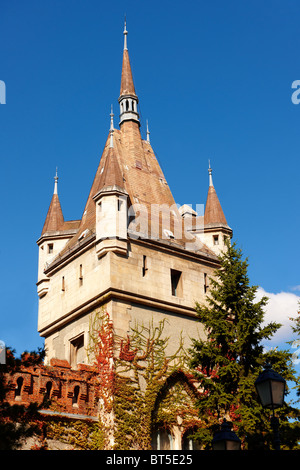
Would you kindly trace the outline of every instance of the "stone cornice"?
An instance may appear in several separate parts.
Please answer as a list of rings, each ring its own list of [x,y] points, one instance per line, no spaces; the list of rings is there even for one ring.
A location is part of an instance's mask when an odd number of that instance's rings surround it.
[[[89,312],[94,309],[114,300],[121,300],[133,304],[137,304],[162,310],[171,314],[176,314],[196,319],[196,314],[195,309],[187,305],[184,305],[174,302],[167,301],[144,295],[118,289],[112,287],[110,288],[70,311],[60,318],[55,320],[45,328],[40,328],[39,332],[41,336],[47,336],[62,328],[65,325],[71,321],[73,321],[78,317]]]

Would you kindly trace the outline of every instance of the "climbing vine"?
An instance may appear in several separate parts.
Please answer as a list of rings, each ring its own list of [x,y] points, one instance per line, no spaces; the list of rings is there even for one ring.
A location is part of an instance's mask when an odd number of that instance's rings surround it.
[[[152,448],[151,440],[153,433],[162,430],[180,429],[181,433],[201,425],[196,410],[195,403],[198,397],[198,393],[193,376],[188,368],[182,336],[175,347],[165,333],[165,319],[157,323],[141,324],[136,322],[130,329],[126,337],[121,337],[115,334],[112,320],[107,312],[97,309],[90,318],[89,339],[87,350],[88,362],[92,365],[94,402],[91,406],[98,409],[98,420],[88,419],[83,420],[64,418],[60,413],[67,412],[66,404],[59,402],[56,396],[45,395],[41,408],[48,408],[50,412],[48,416],[33,415],[28,409],[25,416],[18,415],[18,423],[24,422],[24,426],[11,430],[11,434],[18,431],[21,437],[20,430],[26,438],[33,435],[37,437],[32,448],[37,449],[59,446],[84,450],[108,449],[123,450],[147,450]],[[4,407],[0,416],[0,427],[3,420],[3,433],[7,436],[8,427]],[[5,449],[12,443],[6,442]],[[8,425],[13,426],[12,419]]]
[[[108,445],[113,443],[114,449],[118,450],[139,449],[144,450],[151,449],[151,436],[153,430],[176,425],[185,430],[199,423],[195,406],[197,391],[193,384],[193,379],[187,367],[182,337],[177,348],[173,353],[168,353],[169,338],[164,336],[165,319],[155,325],[152,321],[147,325],[136,323],[130,330],[126,338],[119,337],[113,333],[113,325],[107,313],[98,312],[94,319],[90,330],[91,336],[90,352],[93,352],[95,363],[98,367],[99,379],[99,406],[100,414],[105,430]]]
[[[51,418],[47,424],[47,439],[52,439],[70,445],[73,449],[86,450],[100,450],[104,449],[105,443],[105,436],[100,422],[84,421],[71,421],[58,417],[56,418]]]
[[[107,312],[97,310],[91,318],[89,333],[89,343],[87,351],[89,362],[93,361],[97,369],[97,377],[98,381],[96,395],[98,400],[99,416],[103,433],[106,437],[104,446],[110,448],[113,441],[114,425],[114,414],[113,405],[115,385],[114,345],[114,335],[113,324]]]

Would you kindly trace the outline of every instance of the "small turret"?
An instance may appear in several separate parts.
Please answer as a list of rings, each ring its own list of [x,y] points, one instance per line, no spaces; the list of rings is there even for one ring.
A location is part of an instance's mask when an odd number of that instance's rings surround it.
[[[48,292],[50,280],[45,273],[45,271],[49,265],[57,255],[63,248],[67,242],[77,231],[77,221],[65,222],[58,194],[58,179],[57,168],[54,180],[54,191],[43,228],[41,236],[37,242],[39,249],[38,276],[37,289],[39,297],[43,297]]]
[[[56,170],[56,174],[54,178],[55,183],[54,184],[54,189],[52,198],[43,228],[42,233],[43,234],[47,232],[51,232],[60,230],[63,226],[64,222],[64,219],[59,199],[58,194],[58,181],[57,168]]]
[[[231,239],[232,235],[232,230],[228,225],[215,189],[213,183],[211,166],[209,162],[209,186],[204,215],[204,235],[203,242],[217,254],[220,254],[225,248],[225,243],[226,239]]]
[[[118,163],[113,137],[114,132],[113,119],[113,114],[111,111],[110,143],[100,183],[100,189],[93,198],[96,204],[96,252],[99,258],[103,256],[110,251],[120,254],[127,255],[127,204],[128,194],[124,187],[123,177]]]

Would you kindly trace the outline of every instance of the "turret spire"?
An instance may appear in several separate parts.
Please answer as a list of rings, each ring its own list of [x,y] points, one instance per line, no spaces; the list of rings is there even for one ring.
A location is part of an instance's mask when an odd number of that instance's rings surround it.
[[[209,186],[204,216],[204,225],[213,224],[219,224],[228,225],[220,203],[215,189],[213,184],[212,177],[212,171],[209,160]]]
[[[148,125],[148,119],[146,124],[147,126],[147,132],[146,130],[147,136],[147,142],[150,143],[150,133]]]
[[[58,180],[57,171],[56,167],[56,174],[54,178],[55,182],[54,185],[54,190],[51,202],[48,211],[42,232],[43,233],[53,231],[57,231],[62,229],[64,223],[64,219],[59,199],[58,195],[57,184]]]
[[[113,113],[113,107],[111,104],[111,111],[110,118],[111,116],[110,132],[110,148],[113,148],[114,147],[113,142],[114,124],[113,121],[114,114]]]
[[[140,126],[138,111],[137,112],[138,102],[138,98],[136,94],[133,80],[131,68],[127,46],[127,35],[126,22],[125,20],[124,37],[124,45],[123,56],[122,71],[120,93],[119,101],[120,105],[120,125],[125,121],[136,121]]]
[[[210,164],[210,159],[209,161],[209,170],[208,168],[209,176],[209,186],[213,186],[212,174],[212,170]]]
[[[56,174],[54,178],[55,181],[54,186],[54,193],[52,194],[58,194],[58,181],[57,166],[56,168]]]
[[[126,17],[125,15],[124,30],[123,32],[124,36],[124,50],[127,50],[127,35],[128,33],[126,29]]]

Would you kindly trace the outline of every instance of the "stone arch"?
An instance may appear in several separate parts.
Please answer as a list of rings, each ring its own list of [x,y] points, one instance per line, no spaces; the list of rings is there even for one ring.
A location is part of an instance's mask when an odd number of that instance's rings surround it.
[[[198,396],[198,392],[193,378],[181,370],[177,370],[167,378],[157,394],[152,413],[152,447],[157,446],[159,442],[163,441],[163,448],[160,450],[175,450],[182,449],[186,444],[185,440],[188,436],[187,431],[191,429],[195,429],[200,423],[196,406],[196,401]],[[169,446],[166,434],[169,436]]]

